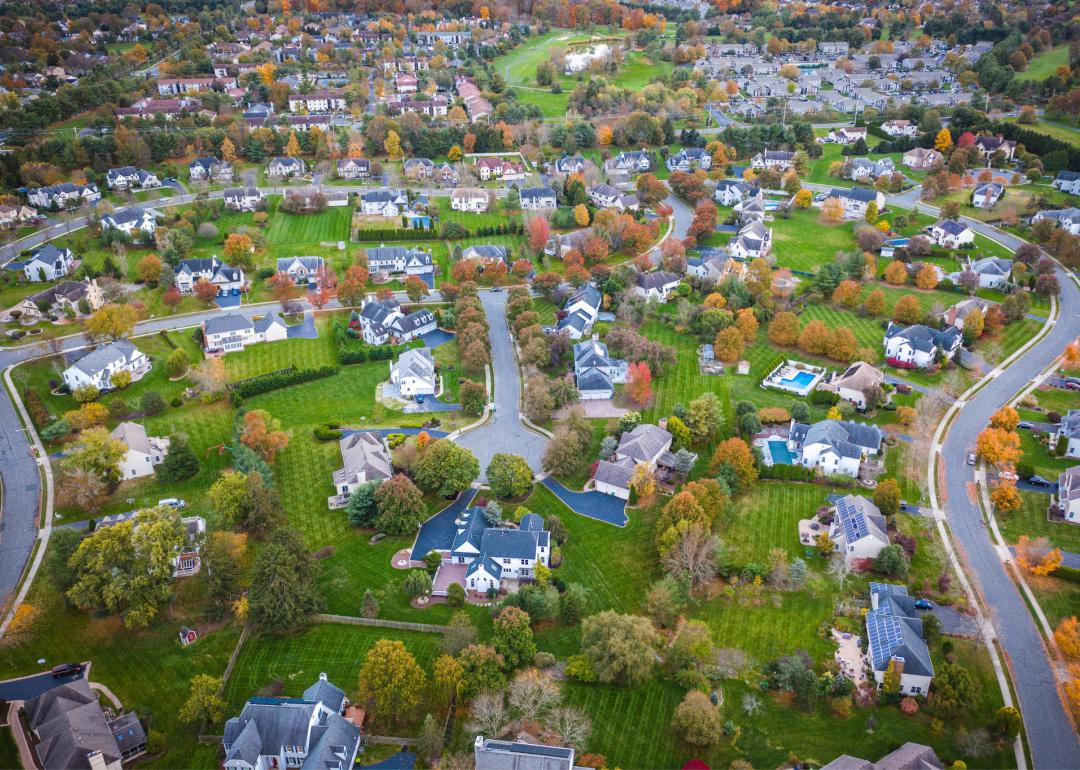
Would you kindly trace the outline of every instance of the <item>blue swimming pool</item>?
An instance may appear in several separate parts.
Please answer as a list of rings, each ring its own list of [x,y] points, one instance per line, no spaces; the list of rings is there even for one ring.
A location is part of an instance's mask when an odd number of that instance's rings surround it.
[[[800,390],[807,388],[812,383],[815,378],[813,373],[806,371],[800,371],[792,377],[786,378],[780,380],[780,385],[785,387],[794,388]]]
[[[795,458],[793,454],[788,448],[786,442],[782,440],[768,440],[768,449],[773,464],[782,464],[793,465]]]

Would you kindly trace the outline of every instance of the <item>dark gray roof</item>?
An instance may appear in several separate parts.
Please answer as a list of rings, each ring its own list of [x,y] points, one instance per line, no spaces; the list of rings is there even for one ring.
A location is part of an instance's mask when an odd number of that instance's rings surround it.
[[[849,189],[837,188],[833,188],[828,195],[829,198],[846,198],[863,202],[876,201],[878,195],[877,191],[872,189],[859,187],[854,187]]]
[[[103,370],[110,364],[118,360],[129,360],[136,354],[137,349],[133,343],[128,340],[118,340],[99,347],[77,360],[73,365],[85,373],[91,375],[95,375]]]
[[[204,323],[205,334],[208,335],[236,332],[246,329],[250,329],[254,328],[253,322],[247,317],[237,314],[230,313],[209,318]]]
[[[962,337],[960,330],[955,327],[951,326],[944,330],[939,330],[920,324],[904,327],[890,323],[886,331],[885,338],[902,337],[917,351],[929,353],[938,347],[947,351],[951,350]]]
[[[595,308],[599,308],[601,304],[602,296],[600,292],[592,282],[588,282],[578,289],[567,301],[565,305],[567,307],[582,301]]]
[[[1070,409],[1064,417],[1059,427],[1059,433],[1067,438],[1075,438],[1080,437],[1080,409]]]
[[[950,235],[956,236],[968,229],[966,225],[956,220],[948,219],[943,219],[936,222],[933,226],[938,228]]]
[[[70,250],[66,249],[61,250],[51,243],[49,243],[39,248],[34,250],[30,253],[30,257],[23,265],[28,265],[35,261],[40,261],[54,265],[59,261],[70,255]]]
[[[842,456],[856,458],[861,457],[863,450],[879,451],[883,437],[882,432],[875,426],[846,421],[824,420],[812,425],[794,423],[790,432],[790,438],[803,445],[822,443],[830,446]]]
[[[619,457],[629,457],[638,462],[647,462],[653,460],[672,439],[672,435],[667,431],[654,424],[643,423],[620,437],[617,453]]]
[[[519,193],[521,199],[546,198],[555,198],[555,193],[550,187],[536,187],[534,188],[522,188]]]
[[[496,740],[487,740],[475,747],[476,770],[571,770],[573,765],[574,751],[570,748],[527,743]]]
[[[507,251],[505,247],[499,245],[487,244],[480,244],[466,247],[463,253],[463,258],[476,258],[488,260],[506,261],[507,255]]]
[[[635,279],[638,286],[645,290],[660,289],[673,283],[678,283],[682,280],[677,274],[664,271],[654,271],[646,273],[637,273]]]
[[[31,727],[41,739],[34,749],[44,767],[71,770],[82,770],[89,767],[88,754],[100,750],[106,763],[120,762],[121,754],[109,723],[106,719],[97,697],[84,677],[51,689],[24,704]]]
[[[597,466],[594,475],[594,481],[603,482],[615,487],[628,490],[633,473],[634,464],[632,461],[627,463],[600,461]]]
[[[270,312],[253,322],[254,331],[261,334],[264,333],[272,326],[277,325],[286,326],[284,320],[276,313]]]
[[[339,713],[345,701],[345,692],[328,681],[325,674],[320,674],[320,679],[303,693],[304,699],[313,702],[320,702],[330,710]]]

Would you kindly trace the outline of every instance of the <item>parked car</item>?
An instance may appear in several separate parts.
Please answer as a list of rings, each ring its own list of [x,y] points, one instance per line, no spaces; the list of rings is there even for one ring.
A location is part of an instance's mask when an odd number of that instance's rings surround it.
[[[1041,487],[1048,487],[1052,486],[1052,482],[1040,476],[1036,475],[1028,478],[1028,483],[1034,486]]]
[[[64,663],[53,667],[51,673],[54,678],[59,678],[82,673],[82,665],[79,663]]]
[[[184,500],[177,498],[167,498],[159,500],[158,506],[167,506],[178,510],[182,509],[186,506],[186,502]]]
[[[1065,388],[1069,390],[1080,391],[1080,382],[1070,380],[1065,383]]]
[[[423,404],[425,400],[425,398],[424,394],[417,394],[415,400],[417,404]]]
[[[1035,426],[1033,423],[1026,421],[1022,421],[1017,424],[1018,429],[1027,430],[1033,430]]]
[[[910,385],[903,383],[895,383],[894,386],[897,393],[906,395],[911,393],[912,389]]]
[[[916,600],[915,605],[914,605],[916,609],[923,610],[930,610],[934,607],[930,600],[923,598]]]
[[[976,463],[976,457],[975,453],[969,453],[967,459],[967,464],[970,466],[974,466]]]

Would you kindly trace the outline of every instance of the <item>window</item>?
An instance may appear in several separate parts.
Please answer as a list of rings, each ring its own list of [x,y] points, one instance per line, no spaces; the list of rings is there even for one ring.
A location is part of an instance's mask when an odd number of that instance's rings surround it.
[[[512,561],[510,558],[504,558],[502,561],[503,564],[510,565]]]

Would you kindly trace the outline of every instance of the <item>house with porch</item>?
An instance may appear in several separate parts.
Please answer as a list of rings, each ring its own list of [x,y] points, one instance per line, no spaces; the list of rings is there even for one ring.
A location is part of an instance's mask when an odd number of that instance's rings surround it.
[[[370,174],[370,160],[363,158],[345,158],[347,159],[338,160],[336,168],[338,177],[344,179],[358,179],[367,178]]]
[[[443,563],[435,575],[433,595],[444,595],[448,585],[453,582],[461,583],[471,597],[478,598],[495,595],[501,591],[515,592],[521,585],[534,582],[537,565],[548,566],[551,549],[550,533],[544,530],[544,519],[532,512],[523,517],[517,529],[488,527],[482,508],[470,507],[455,522],[455,532],[448,550],[438,549],[443,555]]]
[[[142,238],[153,235],[156,229],[158,218],[160,214],[152,209],[142,209],[135,207],[126,207],[115,211],[102,217],[100,223],[102,230],[119,230],[134,239]]]
[[[661,270],[644,273],[639,272],[635,274],[635,280],[634,293],[642,297],[648,302],[667,302],[671,294],[681,282],[681,276],[671,272]]]
[[[875,389],[880,388],[885,384],[885,378],[881,370],[863,361],[859,361],[852,364],[842,372],[836,371],[828,378],[818,384],[817,389],[824,391],[836,393],[842,400],[848,401],[861,410],[867,407],[867,393]]]
[[[420,249],[401,246],[382,246],[366,249],[370,273],[385,273],[389,275],[399,274],[423,276],[434,272],[434,265],[431,252]]]
[[[22,263],[22,271],[26,280],[32,282],[53,281],[65,276],[73,269],[75,259],[71,250],[67,248],[58,248],[50,242],[32,251],[28,259]]]
[[[567,299],[556,328],[557,332],[564,334],[575,340],[581,339],[585,334],[589,333],[599,314],[602,303],[602,294],[593,283],[589,282],[585,284]]]
[[[1058,489],[1054,505],[1067,523],[1080,524],[1080,464],[1069,468],[1058,475]]]
[[[1058,451],[1066,457],[1073,458],[1080,458],[1080,409],[1070,409],[1063,418],[1058,428],[1057,434],[1058,438]]]
[[[1033,224],[1041,220],[1049,220],[1055,222],[1058,226],[1072,235],[1080,235],[1080,208],[1071,207],[1063,209],[1054,209],[1042,210],[1033,215],[1032,220]]]
[[[305,286],[314,284],[318,279],[319,275],[325,270],[325,259],[318,256],[296,256],[294,257],[278,258],[276,262],[276,272],[287,274],[297,286]]]
[[[22,312],[24,318],[39,319],[50,313],[58,314],[81,313],[80,304],[85,299],[90,312],[97,310],[104,304],[103,294],[96,279],[87,279],[80,281],[64,281],[27,297],[16,308]]]
[[[919,324],[905,326],[889,323],[884,338],[884,346],[887,363],[904,368],[927,368],[936,362],[940,356],[942,360],[949,360],[960,349],[963,339],[962,331],[954,326],[941,330]]]
[[[204,349],[209,354],[222,354],[243,350],[249,345],[286,339],[288,335],[288,329],[282,318],[277,313],[269,313],[264,316],[253,319],[234,313],[229,313],[210,318],[202,323]]]
[[[287,179],[301,176],[306,173],[306,164],[304,160],[300,158],[290,157],[275,157],[268,164],[266,171],[267,176],[277,179]]]
[[[213,156],[195,158],[189,164],[189,180],[197,181],[231,182],[234,175],[234,169],[232,164]]]
[[[824,476],[841,475],[854,478],[858,476],[861,464],[866,459],[877,456],[881,451],[885,436],[881,430],[875,426],[843,420],[824,420],[811,425],[792,420],[787,441],[788,449],[796,456],[798,464],[808,468],[820,468]]]
[[[975,273],[979,280],[979,288],[984,288],[1002,290],[1008,288],[1012,271],[1013,260],[996,257],[986,257],[973,261],[967,260],[966,269],[949,274],[949,278],[954,284],[958,283],[961,273],[967,271]]]
[[[519,192],[521,208],[528,211],[537,210],[555,209],[557,206],[557,199],[553,190],[548,187],[536,187],[534,188],[522,188]]]
[[[868,188],[854,187],[849,189],[845,188],[834,188],[828,193],[827,198],[839,200],[843,207],[845,219],[861,219],[865,217],[869,204],[874,202],[879,213],[884,210],[885,200],[883,192]]]
[[[161,186],[161,182],[157,175],[143,169],[130,166],[108,169],[106,176],[106,183],[109,188],[114,190],[139,189],[149,189]]]
[[[232,210],[244,212],[255,211],[264,200],[264,196],[261,190],[257,187],[242,187],[238,188],[230,188],[223,191],[223,198],[225,206]]]
[[[407,208],[409,203],[407,194],[403,190],[393,189],[378,189],[364,192],[360,195],[361,213],[367,216],[381,216],[390,218],[397,217]]]
[[[400,303],[394,299],[381,300],[369,298],[364,301],[359,312],[354,312],[352,318],[359,325],[364,341],[371,345],[402,344],[436,330],[437,320],[431,310],[422,308],[406,314],[402,311]]]
[[[246,280],[242,268],[229,266],[215,256],[210,258],[182,260],[175,269],[174,282],[177,289],[184,294],[191,294],[199,280],[207,280],[218,289],[218,297],[238,293],[244,288]]]
[[[489,198],[488,193],[483,190],[476,188],[456,188],[451,192],[450,201],[452,210],[478,213],[486,211],[489,207]]]
[[[967,225],[953,219],[943,219],[937,221],[927,229],[928,236],[936,243],[944,248],[951,249],[961,248],[973,244],[975,234]]]

